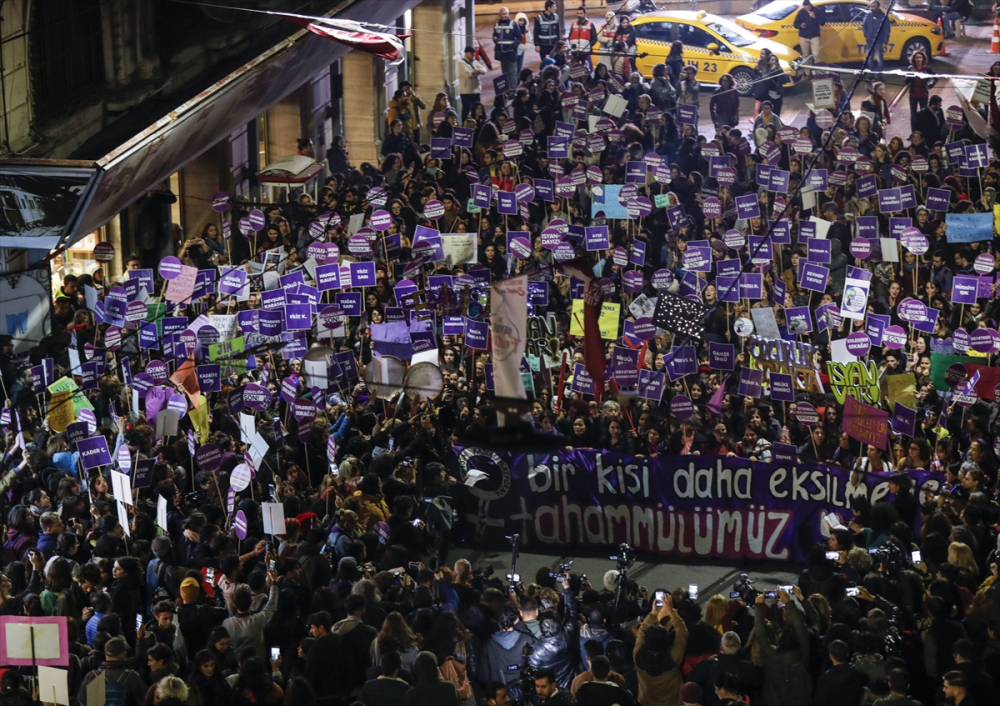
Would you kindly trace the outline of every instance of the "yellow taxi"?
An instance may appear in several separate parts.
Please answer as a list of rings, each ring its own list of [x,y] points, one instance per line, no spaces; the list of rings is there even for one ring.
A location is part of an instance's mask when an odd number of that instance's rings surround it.
[[[868,10],[868,3],[863,0],[811,0],[818,17],[826,18],[820,34],[821,47],[820,56],[816,60],[829,63],[863,62],[865,56],[865,41],[862,30],[862,21]],[[942,47],[941,30],[933,23],[920,17],[894,10],[889,13],[890,37],[883,59],[909,61],[916,51],[923,51],[928,58],[939,55]],[[759,37],[777,42],[788,47],[799,48],[799,41],[795,18],[801,7],[801,0],[777,0],[762,7],[753,13],[737,17],[735,23]]]
[[[791,84],[796,76],[790,62],[800,59],[799,53],[785,44],[767,39],[762,39],[730,20],[701,11],[651,12],[638,16],[632,21],[636,38],[635,66],[645,78],[651,78],[654,65],[665,62],[673,41],[681,40],[684,44],[683,53],[685,64],[697,66],[697,79],[703,84],[717,84],[720,77],[727,73],[733,76],[739,95],[749,95],[753,89],[751,84],[759,78],[754,70],[763,48],[770,49],[779,59],[779,64]],[[594,56],[595,65],[607,58]]]

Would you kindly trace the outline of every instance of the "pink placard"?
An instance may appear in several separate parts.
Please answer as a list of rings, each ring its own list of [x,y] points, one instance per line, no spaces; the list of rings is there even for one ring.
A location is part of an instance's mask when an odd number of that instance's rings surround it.
[[[69,660],[67,621],[66,617],[46,617],[0,616],[0,664],[19,666],[41,665],[46,666],[68,666]],[[52,625],[56,626],[58,645],[55,645],[51,635],[39,635],[40,628],[50,633]],[[30,627],[35,625],[35,658],[33,662],[30,634]]]

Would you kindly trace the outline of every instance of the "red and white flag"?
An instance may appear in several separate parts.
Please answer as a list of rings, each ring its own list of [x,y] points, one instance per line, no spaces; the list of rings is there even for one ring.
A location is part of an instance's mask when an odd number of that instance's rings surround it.
[[[273,14],[283,17],[316,34],[356,49],[385,59],[394,64],[402,62],[405,57],[405,48],[402,41],[408,35],[401,37],[388,33],[373,31],[354,21],[323,17],[311,17],[286,13],[274,12]]]

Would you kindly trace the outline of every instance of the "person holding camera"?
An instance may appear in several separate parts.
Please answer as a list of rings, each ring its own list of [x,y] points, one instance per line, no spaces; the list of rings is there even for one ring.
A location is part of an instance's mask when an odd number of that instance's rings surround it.
[[[505,686],[512,700],[517,701],[523,697],[522,676],[528,665],[528,656],[533,649],[535,638],[525,632],[516,629],[519,621],[518,607],[508,602],[499,607],[496,617],[496,630],[483,644],[478,659],[477,678],[484,683],[496,681]]]
[[[633,653],[638,679],[639,691],[638,698],[639,704],[679,703],[682,682],[681,665],[683,661],[688,638],[688,630],[684,621],[674,608],[672,595],[665,592],[660,599],[653,599],[649,613],[639,628]]]

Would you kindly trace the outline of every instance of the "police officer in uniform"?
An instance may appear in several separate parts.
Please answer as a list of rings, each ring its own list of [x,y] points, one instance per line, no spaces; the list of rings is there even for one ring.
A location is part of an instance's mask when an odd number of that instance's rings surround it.
[[[535,47],[540,59],[544,59],[550,55],[561,36],[559,19],[554,10],[556,4],[555,0],[546,0],[543,13],[536,16],[534,20],[534,33]]]
[[[510,18],[508,7],[501,7],[499,11],[499,18],[495,25],[492,37],[495,45],[495,58],[501,63],[501,71],[507,78],[509,90],[514,90],[518,87],[517,76],[517,49],[521,42],[522,33],[518,24]]]

